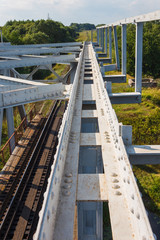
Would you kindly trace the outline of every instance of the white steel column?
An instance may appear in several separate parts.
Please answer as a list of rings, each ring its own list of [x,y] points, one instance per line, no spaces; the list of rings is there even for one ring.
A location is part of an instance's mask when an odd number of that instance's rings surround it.
[[[142,86],[142,60],[143,44],[143,24],[144,23],[140,22],[136,24],[136,57],[135,62],[136,60],[135,67],[135,92],[141,92]]]
[[[105,52],[107,57],[107,45],[108,41],[107,43],[108,38],[107,40],[108,34],[108,30],[109,29],[105,28]]]
[[[93,30],[91,30],[91,42],[93,42]]]
[[[11,107],[12,108],[7,108],[6,111],[7,120],[8,130],[8,138],[10,138],[14,132],[14,121],[13,112],[13,108]],[[14,150],[15,146],[15,138],[12,138],[10,142],[10,146],[11,152]]]
[[[70,67],[72,70],[72,68],[75,70],[71,71],[70,78],[70,83],[72,84],[74,80],[76,69],[76,67],[74,67],[78,64],[76,63],[70,63]]]
[[[22,121],[25,117],[26,115],[26,114],[24,105],[19,105],[18,108],[20,115]]]
[[[127,27],[126,24],[123,24],[122,27],[122,75],[126,75],[126,31]]]
[[[111,60],[112,62],[112,27],[109,27],[109,57]]]
[[[97,42],[99,46],[99,31],[101,30],[97,29]]]
[[[103,49],[103,29],[101,27],[101,46]]]
[[[1,147],[1,142],[2,134],[2,130],[3,116],[3,109],[0,109],[0,145]]]
[[[102,28],[102,52],[104,52],[104,28]]]
[[[120,70],[119,56],[118,47],[117,33],[116,26],[114,26],[114,36],[115,50],[116,63],[117,65],[117,70]]]

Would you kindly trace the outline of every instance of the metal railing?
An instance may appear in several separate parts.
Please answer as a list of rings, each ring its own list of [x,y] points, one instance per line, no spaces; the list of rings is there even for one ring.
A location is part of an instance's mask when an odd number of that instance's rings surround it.
[[[13,146],[17,146],[19,141],[23,135],[27,127],[29,122],[31,122],[33,118],[36,114],[36,109],[35,104],[23,119],[18,127],[7,141],[3,147],[1,148],[0,153],[0,161],[2,161],[3,166],[10,156],[12,153]]]

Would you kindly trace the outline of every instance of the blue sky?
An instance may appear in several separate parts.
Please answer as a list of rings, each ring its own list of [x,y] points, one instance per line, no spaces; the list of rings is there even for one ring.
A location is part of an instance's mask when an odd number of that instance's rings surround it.
[[[151,12],[158,10],[160,10],[160,0],[0,0],[0,26],[2,26],[9,20],[18,20],[35,19],[33,20],[42,19],[47,19],[49,13],[50,18],[56,21],[60,21],[65,25],[70,25],[71,22],[84,23],[88,22],[96,24],[103,23],[108,24],[121,19]]]

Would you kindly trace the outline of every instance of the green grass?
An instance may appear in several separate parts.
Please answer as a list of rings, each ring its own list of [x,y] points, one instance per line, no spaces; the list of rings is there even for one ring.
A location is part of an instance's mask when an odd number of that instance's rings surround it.
[[[76,40],[77,42],[90,41],[91,41],[91,31],[82,31],[84,32],[79,32],[79,35]],[[93,42],[96,42],[97,38],[96,40],[96,33],[97,32],[93,31]]]
[[[134,145],[146,145],[151,144],[149,145],[155,144],[160,145],[160,90],[157,86],[157,88],[142,88],[142,102],[139,104],[120,104],[112,105],[117,115],[119,122],[121,122],[125,125],[132,125],[132,135],[133,133],[132,140]],[[147,165],[143,166],[134,166],[133,171],[138,181],[137,181],[139,188],[142,193],[144,203],[147,209],[155,213],[160,216],[160,165]],[[134,88],[130,88],[126,82],[121,84],[112,84],[113,88],[113,92],[129,92],[134,91]],[[127,79],[131,77],[128,75]]]
[[[53,69],[59,76],[63,76],[64,75],[68,72],[70,67],[68,66],[70,65],[62,64],[56,64],[53,68]],[[57,75],[56,77],[52,72],[50,75],[45,78],[45,80],[52,80],[57,79]]]

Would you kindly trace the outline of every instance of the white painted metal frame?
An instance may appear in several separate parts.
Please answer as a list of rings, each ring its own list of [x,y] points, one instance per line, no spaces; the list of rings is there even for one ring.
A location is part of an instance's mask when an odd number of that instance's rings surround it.
[[[160,20],[160,10],[153,12],[150,13],[137,16],[123,19],[113,23],[104,25],[105,26],[97,27],[97,29],[99,29],[104,27],[115,26],[125,24],[134,23],[143,22],[152,21],[156,21]]]
[[[104,169],[106,177],[108,189],[108,194],[109,206],[111,222],[112,227],[113,239],[121,240],[136,239],[154,239],[147,215],[136,183],[123,142],[122,138],[119,134],[119,125],[115,113],[112,108],[108,95],[104,88],[103,78],[100,72],[96,58],[95,53],[93,53],[93,57],[95,60],[95,77],[97,80],[97,88],[99,92],[100,99],[102,106],[104,116],[103,117],[100,108],[99,114],[99,118],[101,120],[100,125],[99,123],[101,135],[104,131],[104,138],[105,136],[105,129],[108,125],[111,144],[105,145],[105,138],[102,143],[102,148],[107,150],[108,154],[103,156],[104,165]]]
[[[39,218],[40,216],[38,225],[37,230],[34,236],[34,239],[44,239],[48,240],[53,238],[53,233],[50,229],[54,229],[58,204],[59,199],[60,187],[63,171],[66,157],[69,140],[69,136],[73,139],[77,136],[72,136],[71,130],[73,115],[74,114],[76,98],[78,86],[81,67],[82,58],[83,56],[83,51],[80,56],[80,59],[78,64],[74,82],[71,92],[69,103],[66,111],[63,118],[61,127],[59,133],[59,143],[57,147],[57,152],[56,152],[54,164],[53,164],[50,176],[48,180],[48,184],[46,192],[44,196],[44,200],[42,210],[40,211]],[[73,176],[68,173],[68,178],[72,177]]]

